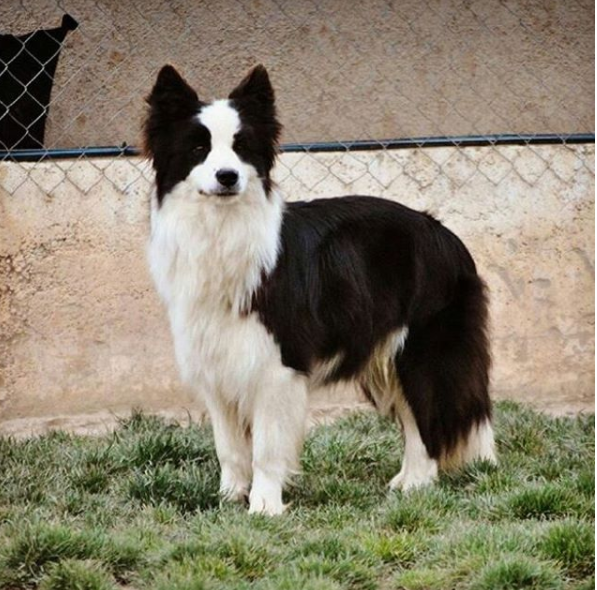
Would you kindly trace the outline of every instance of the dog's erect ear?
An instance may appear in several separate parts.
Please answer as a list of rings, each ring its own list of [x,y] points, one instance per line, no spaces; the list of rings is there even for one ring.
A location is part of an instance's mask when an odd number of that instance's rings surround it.
[[[146,100],[153,112],[174,118],[183,118],[191,115],[198,111],[200,104],[201,104],[196,93],[181,76],[174,67],[170,65],[166,65],[160,70],[155,84],[150,94]]]
[[[269,78],[267,71],[263,65],[256,65],[237,87],[230,93],[229,98],[233,100],[250,100],[266,104],[274,105],[274,91]]]
[[[143,150],[146,156],[154,157],[162,137],[171,132],[173,122],[191,118],[194,114],[198,113],[202,105],[196,93],[180,75],[172,65],[166,65],[160,71],[154,86],[146,101],[150,106],[143,127]]]
[[[239,112],[244,123],[253,128],[259,138],[258,146],[261,157],[260,175],[262,176],[264,187],[267,194],[271,191],[272,183],[270,177],[270,172],[274,164],[280,135],[282,127],[277,120],[274,91],[267,72],[264,66],[256,65],[228,97]]]

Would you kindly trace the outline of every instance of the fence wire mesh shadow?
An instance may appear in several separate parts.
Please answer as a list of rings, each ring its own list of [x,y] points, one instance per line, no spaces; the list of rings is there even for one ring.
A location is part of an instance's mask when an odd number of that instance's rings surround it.
[[[400,197],[405,193],[417,205],[417,194],[430,189],[476,187],[489,192],[509,182],[539,188],[544,181],[566,183],[579,173],[594,174],[594,166],[585,146],[594,142],[593,3],[582,0],[572,2],[496,3],[489,0],[435,2],[370,0],[358,3],[270,0],[266,2],[229,0],[216,4],[185,0],[114,3],[86,0],[9,1],[0,6],[0,18],[6,28],[0,38],[0,159],[18,163],[7,168],[1,179],[2,189],[12,195],[30,183],[46,195],[56,195],[69,186],[86,195],[107,183],[121,193],[142,195],[152,179],[151,167],[137,155],[144,100],[161,65],[174,62],[205,99],[225,95],[250,66],[260,61],[266,64],[276,86],[280,115],[286,127],[276,177],[288,199],[357,192]]]

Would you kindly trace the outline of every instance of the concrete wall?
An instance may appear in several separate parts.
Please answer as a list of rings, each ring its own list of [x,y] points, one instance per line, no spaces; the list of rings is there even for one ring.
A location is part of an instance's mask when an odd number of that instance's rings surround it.
[[[149,282],[144,250],[148,231],[148,196],[151,174],[148,163],[137,159],[47,162],[39,164],[0,163],[0,420],[125,410],[137,405],[150,409],[201,408],[181,389],[174,365],[172,346],[164,312]],[[494,367],[492,391],[495,397],[527,401],[543,408],[592,406],[594,387],[594,145],[413,150],[376,152],[283,155],[275,173],[288,199],[357,193],[386,196],[416,208],[431,210],[466,241],[491,289]],[[341,392],[330,397],[324,392],[319,401],[340,401]]]
[[[48,147],[137,144],[144,102],[158,70],[164,63],[176,63],[205,99],[226,95],[251,66],[261,61],[269,68],[278,94],[279,106],[286,129],[284,142],[495,133],[584,132],[594,130],[594,3],[590,0],[515,0],[501,3],[494,0],[423,2],[416,0],[325,0],[204,0],[126,0],[3,0],[0,4],[1,32],[22,34],[38,28],[57,27],[64,11],[77,18],[81,26],[68,36],[58,65],[46,136]]]

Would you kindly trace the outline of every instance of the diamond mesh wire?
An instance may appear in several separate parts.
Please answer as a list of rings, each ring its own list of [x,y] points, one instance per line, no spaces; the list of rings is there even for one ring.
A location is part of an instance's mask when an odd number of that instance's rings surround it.
[[[284,144],[274,175],[286,199],[306,199],[346,194],[382,195],[431,212],[466,241],[491,289],[496,395],[520,398],[593,395],[594,311],[590,291],[594,283],[594,134],[594,3],[586,0],[206,0],[3,0],[0,4],[0,410],[22,398],[25,406],[10,405],[19,416],[29,400],[34,411],[88,411],[87,402],[103,407],[124,392],[137,392],[139,404],[154,396],[171,401],[177,388],[166,322],[150,288],[142,249],[147,240],[151,165],[137,153],[146,97],[161,66],[172,62],[205,100],[227,95],[253,64],[264,63],[275,86]]]
[[[120,192],[141,191],[151,180],[151,169],[143,159],[130,157],[131,149],[112,150],[108,158],[94,157],[93,146],[138,146],[145,97],[160,66],[173,62],[206,100],[226,94],[253,64],[262,62],[268,67],[277,91],[279,110],[285,126],[284,142],[296,144],[278,163],[277,179],[293,198],[361,187],[375,194],[391,193],[407,177],[416,191],[436,182],[448,182],[460,187],[482,182],[497,186],[513,175],[533,186],[548,172],[562,179],[570,175],[563,165],[592,168],[570,139],[594,129],[594,5],[587,0],[528,2],[477,0],[368,0],[357,3],[309,0],[227,0],[197,3],[191,0],[114,2],[106,0],[9,0],[0,6],[0,21],[4,25],[0,42],[0,159],[13,164],[0,181],[0,188],[12,195],[29,181],[50,197],[66,183],[85,194],[107,182]],[[546,134],[566,151],[564,157],[536,146]],[[501,134],[508,134],[522,147],[505,149]],[[469,147],[468,136],[479,136],[486,148]],[[57,147],[70,149],[68,159],[54,160]],[[440,147],[430,147],[429,137],[447,137]],[[328,142],[324,155],[313,142]],[[409,154],[394,149],[398,138]],[[368,151],[357,150],[366,139]]]

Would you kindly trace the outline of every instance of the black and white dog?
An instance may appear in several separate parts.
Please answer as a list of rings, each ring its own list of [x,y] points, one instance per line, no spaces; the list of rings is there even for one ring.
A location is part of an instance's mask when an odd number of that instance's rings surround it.
[[[390,481],[390,487],[405,490],[432,482],[439,470],[477,458],[495,461],[488,382],[490,356],[486,332],[487,304],[485,289],[469,253],[458,238],[429,215],[383,199],[357,196],[307,202],[284,203],[271,179],[281,127],[276,118],[273,90],[265,68],[256,66],[227,99],[204,103],[171,65],[163,68],[148,99],[149,111],[144,128],[145,152],[153,161],[156,176],[149,261],[155,284],[167,307],[181,376],[205,401],[211,418],[221,470],[221,494],[231,500],[249,498],[250,511],[272,515],[283,512],[282,489],[297,467],[304,434],[309,389],[324,384],[355,379],[378,410],[399,420],[406,439],[402,470]]]

